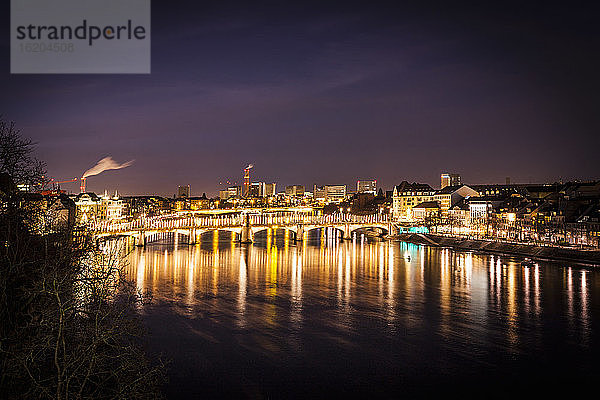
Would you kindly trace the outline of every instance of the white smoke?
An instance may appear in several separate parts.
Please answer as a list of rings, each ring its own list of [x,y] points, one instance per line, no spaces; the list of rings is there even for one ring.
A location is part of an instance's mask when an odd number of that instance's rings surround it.
[[[245,168],[246,170],[249,169],[253,168],[253,164],[250,164]]]
[[[127,167],[133,164],[134,160],[129,161],[122,164],[116,163],[110,156],[102,159],[93,167],[84,172],[82,178],[86,178],[90,176],[97,175],[107,170],[120,169]]]

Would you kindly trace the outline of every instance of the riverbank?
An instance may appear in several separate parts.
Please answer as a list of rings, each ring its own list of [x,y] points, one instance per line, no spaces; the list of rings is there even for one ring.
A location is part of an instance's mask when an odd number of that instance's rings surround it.
[[[500,242],[489,240],[481,240],[442,236],[430,234],[403,233],[389,238],[396,240],[437,247],[450,247],[461,250],[480,251],[529,257],[537,259],[548,260],[568,261],[580,263],[592,264],[596,266],[600,266],[600,251],[596,250],[585,250],[546,246],[542,246],[519,244]]]

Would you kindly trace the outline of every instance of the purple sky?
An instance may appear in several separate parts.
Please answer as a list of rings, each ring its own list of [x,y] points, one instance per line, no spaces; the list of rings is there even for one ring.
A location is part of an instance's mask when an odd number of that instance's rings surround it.
[[[174,194],[178,185],[191,184],[193,195],[215,195],[223,181],[241,182],[243,167],[253,162],[253,180],[276,181],[280,191],[288,184],[355,184],[357,179],[374,177],[387,190],[404,179],[426,182],[438,187],[440,172],[458,172],[471,183],[502,182],[509,175],[514,182],[599,178],[600,36],[593,11],[569,2],[569,7],[529,8],[521,4],[454,8],[362,5],[345,2],[340,6],[306,2],[290,5],[189,1],[152,1],[152,75],[9,75],[9,5],[0,5],[5,21],[3,40],[0,44],[0,115],[16,122],[24,134],[38,142],[38,156],[47,162],[50,175],[63,180],[80,175],[106,155],[121,163],[135,158],[134,166],[88,178],[89,191],[118,190],[125,194]],[[77,184],[63,187],[77,192]]]

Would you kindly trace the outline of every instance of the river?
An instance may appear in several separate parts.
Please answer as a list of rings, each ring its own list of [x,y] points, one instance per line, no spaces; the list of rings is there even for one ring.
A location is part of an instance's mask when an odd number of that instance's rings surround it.
[[[253,245],[240,245],[225,234],[205,234],[201,243],[193,246],[170,241],[135,249],[129,256],[128,274],[141,291],[152,293],[153,301],[140,310],[149,333],[147,343],[148,350],[170,361],[165,393],[169,399],[208,398],[313,398],[336,397],[409,398],[456,394],[470,398],[488,395],[555,394],[567,388],[570,395],[595,383],[594,378],[599,376],[600,271],[563,263],[542,262],[524,268],[516,258],[435,248],[394,241],[368,241],[363,237],[345,242],[313,232],[307,241],[296,244],[283,231],[259,233]]]

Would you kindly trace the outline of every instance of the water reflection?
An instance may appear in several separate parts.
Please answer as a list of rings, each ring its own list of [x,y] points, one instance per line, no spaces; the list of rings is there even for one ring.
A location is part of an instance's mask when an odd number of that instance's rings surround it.
[[[308,357],[317,363],[324,350],[338,352],[354,362],[381,360],[397,373],[410,365],[442,374],[455,367],[475,371],[487,367],[490,357],[504,358],[507,354],[536,357],[542,352],[553,353],[553,344],[562,343],[576,355],[596,348],[592,328],[593,313],[598,313],[598,271],[553,264],[540,264],[527,268],[509,257],[431,248],[412,244],[382,241],[370,242],[363,237],[355,237],[350,241],[340,241],[334,233],[323,230],[296,244],[286,230],[267,230],[258,235],[254,245],[240,245],[218,232],[206,234],[197,246],[186,246],[176,242],[134,250],[128,272],[140,291],[151,290],[155,301],[150,309],[160,308],[194,323],[195,340],[217,342],[225,335],[237,335],[225,341],[246,356],[292,363]],[[360,349],[358,361],[351,357]],[[185,333],[171,332],[174,338]]]
[[[245,317],[246,309],[246,304],[247,288],[248,284],[247,280],[248,258],[248,250],[249,249],[245,248],[240,251],[239,263],[238,282],[237,310],[238,318],[238,328],[246,328],[246,321]]]

